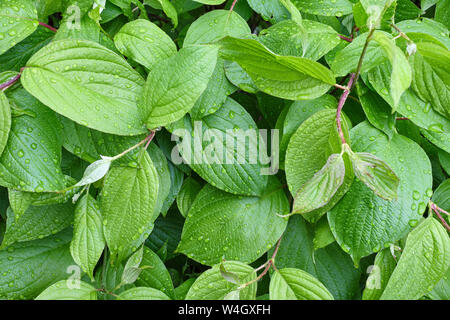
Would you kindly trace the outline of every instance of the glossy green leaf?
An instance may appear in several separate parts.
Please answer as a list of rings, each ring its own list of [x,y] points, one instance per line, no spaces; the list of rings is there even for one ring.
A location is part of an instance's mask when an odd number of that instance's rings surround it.
[[[141,112],[146,119],[147,127],[151,129],[167,125],[182,118],[194,105],[196,101],[206,88],[217,61],[217,48],[210,46],[194,46],[181,49],[176,55],[159,63],[149,74],[143,94],[143,100],[141,105],[143,109]]]
[[[294,198],[293,213],[303,214],[326,206],[331,200],[342,185],[345,178],[345,164],[342,155],[336,154],[332,154],[328,159],[326,164],[309,180],[299,189]]]
[[[259,0],[247,0],[249,6],[256,12],[260,14],[263,19],[272,23],[276,23],[289,18],[289,13],[287,9],[282,5],[281,1],[277,0],[257,1]]]
[[[106,242],[112,254],[114,260],[122,261],[127,255],[134,243],[145,231],[145,227],[152,222],[154,208],[156,204],[159,185],[158,175],[149,155],[145,152],[139,162],[137,168],[127,167],[116,167],[111,169],[105,179],[100,200],[100,208],[103,217],[104,231]]]
[[[148,248],[144,246],[142,260],[140,265],[142,269],[140,274],[136,282],[136,286],[149,287],[159,290],[172,299],[176,297],[172,280],[168,270],[157,254]]]
[[[341,153],[341,142],[337,133],[335,117],[336,115],[335,110],[322,110],[317,112],[303,122],[291,138],[286,153],[286,158],[285,165],[286,177],[291,194],[295,197],[301,189],[326,163],[331,153]],[[327,199],[327,205],[319,207],[314,211],[305,215],[306,219],[313,222],[317,221],[321,216],[334,206],[349,188],[353,180],[353,171],[349,159],[344,154],[345,177],[342,183],[325,184],[328,186],[340,187],[331,199]],[[344,121],[344,132],[348,132]],[[309,152],[306,150],[315,150],[315,152]],[[324,195],[329,197],[329,194]]]
[[[178,25],[178,14],[173,4],[168,0],[144,0],[144,4],[147,4],[156,9],[158,9],[163,10],[167,17],[170,18],[174,26],[172,27],[176,28]]]
[[[395,116],[392,112],[391,107],[378,95],[372,91],[366,86],[361,82],[357,82],[357,90],[360,102],[366,116],[368,120],[373,126],[382,131],[390,138],[392,138],[395,132]]]
[[[189,28],[183,43],[184,47],[197,44],[207,44],[212,43],[226,36],[231,36],[239,38],[250,35],[251,31],[245,20],[237,13],[226,10],[213,10],[203,15],[193,22]]]
[[[325,24],[316,21],[303,19],[302,26],[292,20],[286,20],[278,23],[260,32],[258,40],[262,42],[267,48],[280,55],[289,56],[295,56],[307,58],[316,61],[338,45],[341,41],[336,31],[331,27]]]
[[[299,215],[293,215],[290,219],[282,240],[280,246],[276,259],[276,265],[278,269],[287,268],[295,268],[303,270],[315,277],[330,291],[335,299],[344,300],[354,299],[359,295],[360,287],[360,272],[354,267],[350,256],[340,249],[340,247],[335,243],[326,246],[326,247],[314,250],[313,237],[313,230],[310,224]],[[269,251],[268,256],[270,257],[272,253]]]
[[[279,238],[286,227],[287,222],[276,214],[284,214],[289,210],[287,200],[279,183],[273,177],[266,192],[260,197],[242,197],[223,192],[209,185],[205,186],[200,192],[194,202],[188,214],[183,230],[181,241],[176,251],[186,254],[189,257],[203,264],[212,265],[218,263],[223,259],[237,259],[243,262],[253,262],[271,248]],[[257,225],[252,221],[258,221]]]
[[[31,206],[20,216],[16,217],[14,212],[10,209],[7,212],[7,221],[6,230],[2,244],[2,248],[5,248],[14,243],[34,240],[43,238],[61,231],[72,224],[74,215],[74,207],[69,202],[68,204],[64,204],[45,206]]]
[[[367,271],[369,273],[363,293],[362,300],[379,300],[389,280],[389,279],[397,264],[397,258],[393,257],[390,249],[386,248],[381,251],[376,255],[375,260],[373,265],[369,267]],[[398,252],[396,255],[399,256]]]
[[[124,25],[116,35],[115,34],[114,41],[116,46],[122,54],[133,59],[151,70],[162,61],[176,54],[177,50],[175,44],[169,36],[157,26],[151,22],[143,19],[138,19]]]
[[[37,296],[35,300],[97,300],[97,290],[90,285],[80,280],[76,285],[71,283],[70,280],[62,280],[46,288],[42,293]]]
[[[216,264],[210,269],[202,273],[196,280],[187,293],[186,300],[219,300],[224,299],[226,295],[238,288],[239,286],[228,281],[223,277],[220,271],[220,264]],[[256,278],[256,273],[253,268],[239,261],[226,261],[222,263],[224,267],[228,272],[231,272],[239,277],[241,284],[243,284]],[[240,291],[240,299],[245,300],[254,300],[256,297],[257,283],[255,282]]]
[[[271,300],[333,300],[333,297],[322,283],[311,275],[302,270],[293,268],[286,268],[277,270],[271,278],[269,292]]]
[[[0,125],[1,123],[0,130],[0,155],[2,154],[7,144],[10,128],[11,130],[11,112],[9,102],[4,93],[0,91]]]
[[[181,214],[186,217],[193,203],[199,192],[202,188],[202,185],[193,178],[191,177],[185,180],[179,193],[177,196],[177,205]]]
[[[177,123],[172,134],[181,138],[177,145],[182,158],[173,151],[172,157],[179,163],[183,160],[197,173],[204,179],[215,187],[230,193],[246,195],[261,195],[267,185],[269,169],[264,163],[266,159],[260,154],[265,152],[266,144],[258,136],[255,122],[244,108],[234,100],[228,98],[223,106],[215,113],[205,117],[192,125],[190,119],[186,117]]]
[[[446,231],[439,221],[430,216],[408,235],[405,247],[397,266],[392,275],[380,299],[398,300],[399,299],[417,299],[432,290],[439,280],[444,277],[450,264],[450,240]]]
[[[347,14],[352,13],[352,1],[346,0],[324,0],[320,2],[313,0],[291,0],[297,8],[301,11],[317,15],[332,16],[337,16],[339,17]]]
[[[23,89],[19,88],[11,92],[8,96],[11,105],[14,105],[27,113],[24,115],[12,118],[11,129],[7,144],[0,158],[0,185],[6,186],[17,190],[35,192],[49,192],[61,190],[65,187],[64,177],[60,169],[61,155],[61,132],[59,123],[53,111],[47,108],[29,94]]]
[[[328,214],[331,229],[339,245],[352,256],[356,265],[361,258],[381,249],[402,238],[416,225],[424,212],[430,196],[432,182],[430,161],[425,153],[416,143],[405,137],[397,134],[390,140],[380,131],[376,129],[365,121],[351,130],[353,152],[369,152],[387,163],[398,176],[400,183],[398,189],[398,199],[390,202],[379,197],[361,181],[356,180],[342,199]]]
[[[135,287],[137,288],[132,288],[125,291],[120,294],[119,295],[117,299],[120,300],[170,300],[170,298],[162,292],[158,290],[153,288],[141,287]]]
[[[75,212],[73,238],[70,245],[70,252],[75,262],[92,278],[94,269],[106,245],[103,233],[102,216],[97,203],[96,200],[89,195],[85,195],[80,199],[79,199],[75,208]]]
[[[448,118],[450,117],[450,55],[448,50],[433,43],[422,42],[417,44],[417,52],[409,58],[413,76],[412,87],[419,97],[426,102],[430,102],[433,108],[442,115]]]
[[[374,155],[366,152],[358,152],[350,154],[350,156],[356,177],[372,190],[373,190],[375,194],[382,198],[390,201],[398,199],[397,191],[400,182],[399,179],[393,170],[385,162]]]
[[[307,58],[287,56],[281,56],[273,53],[262,44],[256,40],[252,39],[239,39],[230,37],[226,37],[219,42],[221,46],[220,53],[223,58],[237,62],[249,75],[260,90],[271,95],[286,99],[295,100],[314,99],[324,94],[335,82],[334,76],[330,70],[322,65]]]
[[[396,110],[403,116],[406,117],[419,127],[424,129],[422,132],[430,141],[449,153],[450,151],[450,120],[444,117],[432,109],[431,104],[423,101],[414,93],[412,89],[408,89],[402,96]],[[389,75],[391,71],[389,65],[384,64],[375,68],[369,72],[369,78],[370,83],[385,101],[394,106],[389,90]]]
[[[8,1],[3,1],[0,4],[0,23],[3,27],[0,33],[0,54],[4,53],[10,48],[14,46],[21,41],[34,32],[38,26],[37,15],[37,11],[32,0],[12,0]]]
[[[45,288],[58,281],[69,277],[71,273],[67,273],[68,267],[74,264],[69,251],[69,244],[72,234],[69,229],[57,234],[41,240],[37,240],[19,243],[13,245],[7,250],[0,251],[0,264],[2,271],[7,275],[0,277],[0,298],[5,299],[32,299],[39,295]]]
[[[140,75],[129,66],[123,58],[106,48],[92,41],[67,39],[53,42],[40,50],[27,62],[26,68],[22,74],[21,81],[26,90],[52,109],[82,125],[104,132],[121,135],[136,135],[145,132],[144,121],[141,117],[137,104],[137,100],[141,94],[144,82]],[[79,107],[84,104],[84,108]]]

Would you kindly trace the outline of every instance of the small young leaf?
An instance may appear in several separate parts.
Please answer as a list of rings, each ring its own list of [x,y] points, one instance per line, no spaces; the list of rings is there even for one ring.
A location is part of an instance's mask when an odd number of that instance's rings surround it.
[[[9,134],[11,127],[11,112],[9,102],[5,95],[1,90],[0,92],[0,155],[1,155],[7,144]]]
[[[343,183],[345,176],[345,164],[342,155],[336,154],[332,154],[328,159],[326,164],[307,182],[299,189],[294,199],[293,209],[292,213],[296,213],[301,214],[313,211],[322,207],[329,203]]]
[[[108,157],[102,157],[102,159],[96,161],[88,166],[85,171],[81,180],[74,185],[74,187],[78,186],[82,186],[86,185],[91,184],[101,179],[107,174],[109,170],[111,165],[112,159]]]
[[[139,276],[142,270],[140,267],[143,257],[143,246],[133,254],[127,261],[124,268],[122,275],[121,283],[124,284],[131,284],[135,282]]]
[[[378,195],[380,197],[390,201],[398,198],[397,190],[400,182],[397,176],[389,166],[384,161],[372,154],[364,152],[358,152],[354,153],[351,153],[350,156],[354,170],[356,176]]]

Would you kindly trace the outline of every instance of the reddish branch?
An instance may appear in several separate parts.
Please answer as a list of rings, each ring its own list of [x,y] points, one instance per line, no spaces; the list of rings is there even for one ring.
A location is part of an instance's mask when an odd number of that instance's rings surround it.
[[[339,100],[338,106],[337,108],[336,119],[338,130],[341,140],[342,144],[346,144],[346,142],[343,131],[342,132],[341,119],[342,109],[347,99],[353,85],[356,77],[356,73],[352,73],[350,77],[349,81],[346,87],[344,87],[344,91],[341,96]],[[338,86],[341,87],[343,86]]]
[[[41,22],[39,22],[39,26],[40,25],[56,33],[58,30],[55,28],[45,23]]]
[[[237,2],[237,0],[234,0],[230,8],[230,12],[233,11],[234,8]]]
[[[339,34],[340,35],[338,35],[340,39],[344,40],[351,43],[352,42],[352,38],[347,37]]]
[[[431,209],[436,215],[441,222],[443,226],[448,230],[446,231],[450,231],[450,227],[440,213],[443,213],[447,215],[450,215],[448,212],[438,206],[434,203],[430,201],[430,207]]]

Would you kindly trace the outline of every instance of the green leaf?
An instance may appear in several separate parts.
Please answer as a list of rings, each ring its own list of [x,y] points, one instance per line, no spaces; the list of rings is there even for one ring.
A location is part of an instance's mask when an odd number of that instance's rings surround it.
[[[286,268],[277,270],[271,278],[269,292],[270,296],[270,300],[334,300],[331,294],[321,282],[303,270],[292,268]]]
[[[371,268],[367,270],[369,273],[363,293],[362,300],[379,300],[389,280],[389,279],[397,264],[397,260],[393,257],[390,249],[386,248],[379,252],[376,256],[373,265],[368,268]]]
[[[345,76],[351,72],[355,72],[366,41],[369,33],[365,32],[357,37],[347,46],[337,52],[330,64],[332,70],[335,76]],[[380,64],[387,61],[386,53],[381,48],[379,43],[375,41],[369,41],[365,55],[361,68],[361,73],[368,71]],[[382,31],[375,31],[375,34]]]
[[[341,152],[341,142],[336,129],[335,110],[322,110],[317,112],[303,122],[291,138],[286,153],[286,158],[285,165],[286,177],[290,192],[295,197],[299,191],[319,170],[323,168],[331,154]],[[339,189],[335,193],[334,197],[328,201],[327,205],[305,215],[306,219],[312,222],[316,221],[325,213],[336,204],[349,188],[353,180],[353,173],[350,161],[346,155],[344,155],[345,175],[344,181]],[[343,130],[348,136],[347,125],[343,120]],[[308,150],[314,150],[314,152],[308,152]]]
[[[159,185],[158,175],[149,155],[145,151],[139,162],[139,168],[123,167],[115,167],[111,169],[105,179],[100,200],[100,206],[103,218],[104,230],[105,239],[110,250],[111,250],[112,260],[120,262],[127,256],[135,241],[144,234],[146,228],[152,221],[154,210],[157,200]]]
[[[81,180],[74,185],[75,186],[83,186],[94,183],[95,182],[103,178],[108,172],[111,165],[112,159],[108,157],[102,157],[102,159],[94,162],[87,167],[85,171]]]
[[[104,132],[121,135],[135,135],[146,132],[136,101],[141,94],[144,82],[140,75],[129,66],[123,58],[106,48],[92,41],[67,39],[53,42],[37,52],[28,62],[21,78],[22,83],[26,90],[55,111],[67,117],[84,126]],[[80,105],[87,106],[80,109]],[[104,70],[108,70],[105,74]]]
[[[423,41],[428,42],[432,42],[450,49],[449,31],[447,27],[441,23],[431,19],[425,18],[422,18],[414,20],[406,20],[396,23],[397,27],[409,37],[413,41],[417,44]],[[443,4],[446,1],[440,0]]]
[[[190,119],[186,117],[176,124],[176,128],[173,132],[174,136],[178,136],[183,140],[178,142],[177,148],[185,162],[206,181],[218,188],[230,193],[246,195],[261,195],[267,185],[269,169],[259,153],[266,151],[266,145],[259,137],[256,124],[246,110],[239,104],[229,97],[223,106],[216,113],[207,116],[192,125]],[[182,158],[176,161],[181,162]]]
[[[420,131],[433,143],[447,152],[450,152],[450,120],[444,117],[433,109],[430,104],[423,101],[414,93],[412,89],[408,89],[401,97],[397,110],[402,116],[406,117],[419,127],[425,129]],[[389,65],[384,64],[377,67],[370,72],[368,78],[371,84],[384,100],[393,106],[393,102],[389,92],[389,75],[391,71]]]
[[[44,239],[25,242],[12,245],[9,249],[0,251],[0,263],[3,273],[7,275],[0,277],[0,298],[5,299],[33,299],[46,288],[52,284],[60,280],[65,279],[70,275],[70,270],[67,274],[67,268],[74,264],[69,251],[69,244],[72,235],[69,229],[56,235],[51,236]]]
[[[92,278],[94,269],[106,245],[103,233],[102,216],[97,203],[96,200],[89,195],[85,195],[76,203],[75,212],[73,238],[70,245],[70,251],[74,260],[82,269],[85,272]]]
[[[143,246],[139,249],[129,257],[125,265],[122,275],[121,280],[121,284],[131,284],[135,282],[139,276],[142,270],[140,267],[142,261],[143,255]]]
[[[11,129],[7,144],[0,158],[0,185],[22,191],[39,192],[49,192],[61,190],[65,187],[65,180],[60,168],[61,156],[61,132],[58,120],[53,112],[42,104],[21,88],[9,92],[8,97],[11,105],[14,105],[27,112],[24,115],[12,118]]]
[[[432,182],[430,161],[424,151],[414,142],[403,136],[397,134],[390,140],[380,131],[376,129],[365,121],[352,129],[351,134],[353,152],[368,152],[385,161],[399,177],[398,200],[388,201],[383,199],[374,194],[362,181],[356,180],[342,199],[328,214],[331,229],[339,245],[352,256],[356,265],[361,258],[379,250],[404,237],[418,222],[425,209],[430,197]]]
[[[35,300],[97,300],[97,290],[90,285],[80,280],[76,285],[70,283],[71,280],[62,280],[46,288],[42,293],[37,296]]]
[[[322,95],[335,83],[335,79],[331,71],[322,65],[316,62],[306,58],[289,56],[282,56],[274,54],[262,44],[253,39],[239,39],[230,37],[226,37],[219,42],[221,46],[220,54],[225,59],[235,61],[246,71],[260,90],[271,95],[286,99],[295,100],[313,99]]]
[[[11,112],[9,102],[4,93],[0,91],[0,155],[2,154],[7,144],[10,130],[11,128]]]
[[[154,215],[152,221],[156,220],[161,211],[163,211],[165,202],[168,198],[171,192],[172,184],[171,172],[169,168],[168,162],[162,151],[153,143],[148,146],[147,151],[157,171],[159,180],[158,196],[154,211]]]
[[[223,263],[224,268],[229,272],[231,272],[240,278],[240,283],[243,284],[255,279],[257,275],[253,268],[239,261],[226,261],[221,264],[216,264],[210,269],[204,272],[199,276],[191,287],[186,296],[186,300],[222,300],[231,292],[238,289],[239,285],[227,281],[222,275],[220,271],[220,267]],[[240,298],[243,300],[254,300],[256,297],[257,283],[255,282],[240,291]]]
[[[136,286],[149,287],[159,290],[172,299],[176,298],[175,292],[172,280],[169,272],[163,262],[158,256],[158,255],[148,248],[144,246],[143,256],[142,260],[141,265],[142,270],[136,282]]]
[[[256,86],[251,78],[242,68],[238,63],[230,61],[225,61],[224,66],[226,76],[231,83],[245,92],[254,93],[258,92],[260,90]]]
[[[418,299],[433,289],[433,288],[446,273],[450,264],[450,240],[446,231],[438,221],[430,216],[408,235],[405,247],[399,262],[392,275],[380,299],[385,300],[395,300],[399,299],[406,300],[414,300]]]
[[[286,227],[287,221],[276,214],[285,214],[289,209],[287,200],[279,183],[273,177],[266,192],[260,197],[242,197],[223,192],[207,184],[199,193],[190,210],[183,228],[182,238],[177,251],[185,254],[192,259],[206,265],[212,265],[218,263],[223,259],[236,259],[243,262],[253,262],[271,248],[279,238]],[[253,221],[258,221],[257,225]]]
[[[342,155],[336,154],[332,154],[328,159],[326,164],[309,180],[300,188],[294,198],[293,211],[291,212],[301,214],[310,212],[326,206],[332,199],[343,183],[345,178],[345,164]]]
[[[372,190],[378,196],[389,201],[398,199],[398,187],[400,182],[399,179],[393,170],[385,162],[374,155],[366,152],[357,152],[355,153],[351,153],[350,156],[356,177]]]
[[[360,272],[354,267],[350,256],[340,249],[338,245],[334,243],[320,249],[314,250],[313,243],[313,231],[311,225],[299,215],[295,215],[289,218],[288,226],[284,234],[276,259],[276,265],[278,269],[287,268],[297,268],[305,271],[317,278],[331,292],[335,299],[344,300],[354,299],[359,295],[360,289]],[[270,251],[268,254],[269,258],[272,254]]]
[[[8,189],[8,194],[11,211],[14,212],[15,219],[17,219],[23,215],[32,203],[33,201],[33,193],[28,192],[24,192],[11,189]]]
[[[430,293],[427,294],[428,297],[434,300],[449,300],[450,298],[450,283],[449,279],[450,273],[450,269],[448,269],[446,274],[438,283],[433,289]]]
[[[411,64],[412,74],[412,87],[419,97],[426,102],[430,102],[433,108],[445,117],[450,118],[450,53],[447,49],[433,43],[425,42],[417,43],[417,52],[409,58]]]
[[[256,0],[247,0],[249,6],[265,20],[275,24],[276,23],[289,18],[289,11],[282,5],[281,1],[277,0],[260,1]]]
[[[170,300],[170,298],[165,294],[157,289],[144,287],[135,287],[137,288],[132,288],[125,291],[118,295],[118,300]]]
[[[144,0],[144,4],[147,4],[153,8],[163,10],[167,17],[169,17],[173,24],[173,28],[177,28],[178,24],[178,14],[173,4],[168,0]]]
[[[198,120],[207,115],[216,112],[219,108],[223,106],[228,96],[233,93],[236,89],[228,80],[225,75],[224,64],[224,60],[218,59],[215,69],[211,77],[205,90],[198,100],[195,103],[193,107],[190,111],[190,115],[191,115],[193,119]]]
[[[327,246],[335,241],[334,235],[332,233],[326,216],[323,216],[316,224],[314,230],[314,235],[313,242],[314,250],[315,250],[326,247]]]
[[[380,32],[373,33],[373,40],[379,43],[381,48],[384,50],[387,57],[392,67],[390,85],[390,93],[392,97],[393,101],[394,107],[397,107],[399,102],[400,98],[404,91],[410,87],[412,78],[412,74],[410,66],[404,54],[399,47],[396,46],[395,41],[390,38],[385,34]]]
[[[352,1],[346,0],[324,0],[321,2],[314,0],[292,0],[293,3],[300,11],[316,15],[332,16],[336,16],[340,17],[352,13]]]
[[[395,114],[393,114],[390,106],[378,95],[372,91],[362,82],[358,82],[356,88],[357,86],[358,97],[367,119],[373,126],[382,131],[391,139],[395,133]]]
[[[432,201],[436,204],[442,209],[446,211],[450,211],[450,179],[447,179],[439,185],[434,192],[432,197]]]
[[[40,25],[35,32],[4,53],[0,55],[0,72],[11,70],[20,71],[20,68],[23,67],[32,55],[52,40],[52,36],[54,36],[54,32],[41,26]]]
[[[177,50],[176,45],[169,36],[156,25],[149,21],[141,19],[137,19],[124,25],[114,37],[115,44],[121,53],[143,65],[147,68],[151,70],[162,61],[176,54]]]
[[[193,46],[181,49],[176,55],[159,63],[149,74],[143,93],[142,110],[141,112],[146,120],[147,127],[151,129],[167,125],[182,118],[194,105],[196,101],[206,88],[215,66],[217,57],[217,48],[210,46]]]
[[[440,0],[437,4],[435,10],[435,20],[439,22],[446,25],[447,29],[448,28],[450,27],[449,19],[450,15],[450,11],[449,9],[450,5],[449,0]]]
[[[181,189],[177,196],[176,201],[177,199],[177,205],[180,212],[184,217],[186,217],[195,199],[202,188],[202,185],[193,178],[191,177],[186,179],[183,184]]]
[[[251,30],[245,20],[240,15],[235,12],[231,12],[228,10],[213,10],[201,16],[192,23],[188,30],[185,38],[183,44],[184,47],[197,44],[207,44],[215,42],[226,36],[232,36],[238,38],[245,37],[251,34]]]
[[[302,26],[292,20],[286,20],[278,23],[260,32],[258,40],[274,53],[285,56],[295,56],[307,58],[316,61],[333,49],[341,42],[337,32],[331,27],[325,24],[311,20],[302,19]]]
[[[80,125],[62,116],[60,118],[63,128],[63,145],[66,150],[88,162],[94,162],[101,158],[101,156],[112,157],[117,155],[137,144],[145,138],[145,135],[131,136],[121,136],[100,132]],[[111,164],[112,166],[125,164],[130,165],[135,165],[139,149],[135,149],[116,160]]]
[[[307,119],[315,113],[323,109],[336,109],[337,105],[337,100],[332,96],[327,94],[313,100],[295,101],[291,104],[286,112],[285,118],[282,122],[282,137],[280,145],[280,163],[284,162],[285,154],[291,137],[297,130],[300,125]]]
[[[34,240],[43,238],[61,231],[71,225],[73,221],[74,211],[73,205],[69,203],[67,204],[63,204],[37,207],[33,206],[29,207],[26,212],[19,216],[15,216],[15,213],[10,209],[7,210],[7,223],[6,230],[2,244],[2,248],[7,247],[14,243]]]
[[[0,23],[3,27],[0,33],[0,54],[4,53],[9,49],[30,35],[35,31],[39,24],[37,20],[37,11],[32,0],[13,0],[11,1],[3,1],[0,4]]]

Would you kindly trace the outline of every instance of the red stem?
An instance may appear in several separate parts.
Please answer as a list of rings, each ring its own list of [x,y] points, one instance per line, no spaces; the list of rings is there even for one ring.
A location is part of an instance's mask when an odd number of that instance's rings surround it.
[[[446,213],[447,213],[446,211],[438,207],[436,204],[432,203],[431,204],[431,208],[432,210],[436,215],[443,225],[447,230],[448,231],[450,231],[450,227],[445,220],[440,214],[439,211],[441,211],[441,210]]]
[[[13,77],[9,80],[6,82],[2,84],[0,84],[0,90],[3,91],[5,90],[14,84],[21,76],[20,72],[19,74]]]
[[[409,120],[409,118],[405,117],[397,117],[396,120]]]
[[[347,87],[342,94],[339,101],[337,109],[336,118],[337,125],[342,144],[346,144],[346,142],[343,131],[342,132],[341,119],[341,115],[343,107],[345,103],[353,85],[355,78],[356,74],[352,73],[348,82]]]
[[[230,12],[232,12],[237,2],[237,0],[234,0],[230,8]]]
[[[151,131],[149,135],[148,135],[146,139],[148,139],[148,140],[144,148],[145,149],[147,149],[150,143],[153,139],[155,135],[155,130]]]
[[[40,25],[56,33],[58,30],[55,28],[45,23],[41,22],[39,22],[39,26]]]
[[[342,35],[338,35],[340,38],[341,39],[351,43],[352,42],[352,38],[348,38],[348,37]]]

